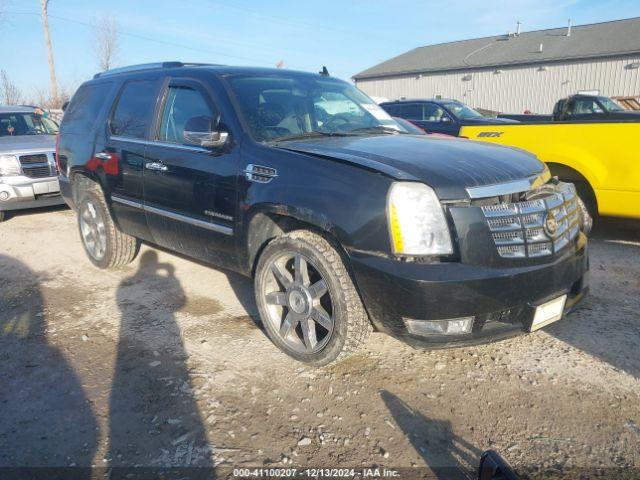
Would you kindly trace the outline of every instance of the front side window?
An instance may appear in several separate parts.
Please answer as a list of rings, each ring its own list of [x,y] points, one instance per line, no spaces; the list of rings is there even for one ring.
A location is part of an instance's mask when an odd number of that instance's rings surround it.
[[[452,111],[455,116],[459,118],[483,118],[483,115],[472,108],[462,103],[458,102],[448,102],[443,105],[451,111]]]
[[[407,133],[381,107],[352,85],[336,79],[284,73],[263,76],[245,75],[229,76],[229,84],[240,107],[240,113],[248,127],[253,138],[258,141],[274,141],[290,137],[332,135],[352,135],[386,131]]]
[[[140,139],[144,138],[149,124],[150,124],[156,99],[156,80],[141,80],[126,83],[118,100],[116,108],[110,121],[110,130],[113,135]]]
[[[585,114],[602,113],[602,110],[595,100],[589,99],[582,99],[575,102],[574,110],[574,114]]]
[[[164,142],[188,145],[193,143],[186,140],[184,134],[186,126],[197,123],[202,124],[203,120],[206,120],[208,125],[213,125],[214,121],[214,115],[202,94],[198,91],[192,88],[179,86],[172,86],[169,89],[163,111],[159,134],[159,140]]]
[[[9,136],[42,135],[52,135],[58,133],[58,127],[56,123],[37,111],[33,112],[24,112],[0,113],[0,137]]]
[[[443,108],[436,104],[425,104],[424,109],[424,113],[423,113],[425,121],[434,122],[441,122],[443,118],[446,114]]]

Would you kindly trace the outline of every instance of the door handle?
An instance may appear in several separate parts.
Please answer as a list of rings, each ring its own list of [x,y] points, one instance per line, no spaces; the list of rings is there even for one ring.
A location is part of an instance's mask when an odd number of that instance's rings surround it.
[[[160,162],[149,162],[145,164],[145,168],[150,170],[164,172],[168,171],[168,167]]]
[[[111,158],[111,154],[104,152],[100,152],[95,154],[95,158],[97,158],[103,160],[110,160]]]

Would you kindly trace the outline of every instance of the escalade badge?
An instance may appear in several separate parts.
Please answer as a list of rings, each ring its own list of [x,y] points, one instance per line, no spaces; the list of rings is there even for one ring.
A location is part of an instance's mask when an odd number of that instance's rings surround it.
[[[549,212],[546,217],[543,227],[545,232],[549,237],[553,238],[557,232],[558,224],[557,220],[553,214]]]

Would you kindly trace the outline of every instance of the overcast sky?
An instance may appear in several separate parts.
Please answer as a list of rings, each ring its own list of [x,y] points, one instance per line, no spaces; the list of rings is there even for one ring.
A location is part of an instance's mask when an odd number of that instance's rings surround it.
[[[97,62],[92,51],[92,25],[103,15],[113,16],[121,29],[120,51],[116,64],[121,65],[167,60],[270,66],[282,61],[289,68],[317,71],[325,64],[332,75],[346,79],[358,72],[417,46],[505,33],[516,29],[516,21],[521,20],[523,31],[564,26],[570,17],[575,25],[640,16],[640,0],[478,0],[317,0],[313,1],[295,0],[210,0],[114,0],[104,1],[82,0],[50,0],[50,23],[59,82],[67,89],[74,88],[98,70]],[[27,95],[34,89],[48,86],[48,69],[39,12],[39,0],[0,0],[6,12],[0,22],[0,65]]]

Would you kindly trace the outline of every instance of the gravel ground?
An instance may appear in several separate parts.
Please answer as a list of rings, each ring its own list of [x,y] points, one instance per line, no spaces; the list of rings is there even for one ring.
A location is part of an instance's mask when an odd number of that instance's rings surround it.
[[[406,467],[421,472],[442,467],[474,469],[482,450],[496,449],[525,477],[556,475],[577,478],[579,472],[624,470],[633,478],[640,475],[640,224],[620,221],[600,222],[591,243],[591,295],[582,308],[562,321],[536,333],[485,346],[435,351],[416,350],[382,334],[373,334],[364,351],[339,364],[317,369],[304,367],[284,355],[271,344],[257,324],[250,280],[145,246],[133,265],[109,273],[93,268],[82,251],[73,213],[62,208],[16,214],[0,227],[0,466],[227,466]],[[450,470],[436,478],[454,478]]]

